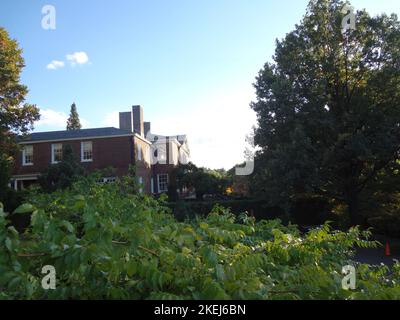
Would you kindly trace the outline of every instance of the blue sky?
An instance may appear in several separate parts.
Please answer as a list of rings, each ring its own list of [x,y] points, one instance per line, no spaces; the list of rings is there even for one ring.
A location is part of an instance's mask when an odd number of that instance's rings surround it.
[[[42,120],[35,126],[37,131],[57,130],[64,129],[66,117],[72,102],[76,102],[84,127],[118,126],[117,111],[128,111],[131,105],[140,104],[144,107],[145,121],[152,121],[152,132],[162,134],[188,134],[193,161],[198,165],[216,168],[229,168],[242,161],[246,135],[255,123],[255,116],[249,105],[254,96],[252,85],[259,69],[273,56],[276,38],[283,38],[304,15],[308,0],[143,0],[46,0],[0,0],[0,25],[8,30],[12,38],[17,39],[24,52],[26,67],[22,75],[22,81],[30,90],[27,101],[38,105],[42,111]],[[400,15],[400,4],[398,0],[358,0],[351,3],[358,9],[366,8],[372,14],[395,12]],[[41,25],[43,15],[41,11],[44,5],[53,5],[56,10],[56,30],[44,30]],[[50,64],[58,60],[58,67],[52,70]]]

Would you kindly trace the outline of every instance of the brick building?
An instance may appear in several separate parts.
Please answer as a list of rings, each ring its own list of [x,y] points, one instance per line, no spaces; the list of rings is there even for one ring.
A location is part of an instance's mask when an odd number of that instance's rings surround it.
[[[139,106],[133,106],[132,111],[119,113],[119,128],[102,128],[32,133],[19,142],[22,146],[22,150],[16,160],[10,185],[17,189],[22,189],[36,182],[41,173],[49,166],[58,162],[62,159],[62,149],[64,145],[70,145],[81,164],[88,172],[104,169],[112,168],[111,176],[103,177],[104,181],[111,181],[128,173],[129,165],[135,164],[138,181],[142,186],[141,191],[156,194],[167,192],[170,175],[170,171],[179,163],[187,163],[190,156],[186,135],[172,136],[152,135],[150,122],[143,122],[143,108]]]

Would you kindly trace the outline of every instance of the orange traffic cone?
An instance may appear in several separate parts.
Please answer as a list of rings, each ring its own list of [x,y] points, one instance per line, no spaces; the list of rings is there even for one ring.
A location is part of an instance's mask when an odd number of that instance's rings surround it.
[[[385,255],[389,257],[390,255],[391,257],[391,254],[389,242],[386,242]]]

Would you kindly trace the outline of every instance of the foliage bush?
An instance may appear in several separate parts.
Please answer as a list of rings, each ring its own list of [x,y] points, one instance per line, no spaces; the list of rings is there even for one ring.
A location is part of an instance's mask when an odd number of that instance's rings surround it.
[[[177,219],[181,221],[194,218],[198,216],[205,217],[211,212],[213,208],[217,205],[230,210],[233,214],[237,215],[246,212],[258,220],[267,219],[284,218],[284,211],[278,207],[272,207],[268,205],[267,201],[262,200],[244,199],[239,200],[226,200],[204,201],[181,201],[168,203],[168,206],[172,211]]]
[[[53,164],[44,170],[40,176],[38,181],[43,191],[48,192],[52,192],[59,189],[64,189],[70,187],[74,181],[84,174],[84,170],[81,166],[75,155],[74,155],[72,147],[69,145],[65,145],[63,148],[63,154],[62,159],[59,163]]]
[[[283,226],[279,220],[263,221],[258,222],[244,214],[236,217],[227,209],[218,206],[206,217],[178,223],[165,205],[165,199],[155,200],[145,195],[130,194],[127,180],[104,185],[96,184],[96,178],[87,178],[74,183],[71,188],[49,194],[31,194],[31,203],[20,206],[15,213],[32,215],[30,227],[21,235],[7,221],[7,214],[0,208],[0,298],[5,299],[371,299],[400,299],[400,265],[396,264],[390,272],[386,267],[372,267],[365,265],[357,265],[357,289],[353,291],[342,290],[342,267],[349,263],[354,246],[368,247],[378,245],[365,239],[369,234],[354,228],[347,232],[332,231],[327,224],[302,236],[294,225]],[[56,290],[44,290],[41,286],[42,277],[41,270],[46,264],[56,267]]]

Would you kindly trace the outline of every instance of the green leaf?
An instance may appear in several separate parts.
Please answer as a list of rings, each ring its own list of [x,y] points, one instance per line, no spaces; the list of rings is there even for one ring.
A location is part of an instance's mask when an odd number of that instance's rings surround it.
[[[16,214],[20,214],[33,213],[31,212],[35,211],[35,207],[32,205],[28,203],[20,205],[17,209],[15,209],[13,213]]]
[[[74,232],[74,227],[69,221],[63,220],[62,223],[63,226],[66,227],[67,230],[72,233]]]
[[[6,248],[10,251],[12,251],[12,240],[10,238],[6,238],[5,242]]]
[[[226,277],[225,274],[224,269],[222,265],[218,264],[216,267],[215,272],[216,270],[216,276],[218,280],[223,281],[224,281]]]
[[[132,260],[126,263],[126,270],[129,277],[132,277],[135,273],[136,275],[137,269],[137,263],[134,261]]]
[[[208,229],[209,225],[206,223],[202,222],[201,224],[200,222],[200,228],[205,230]]]

